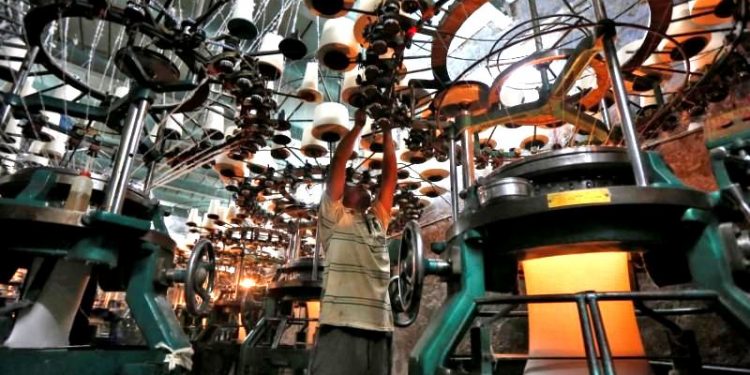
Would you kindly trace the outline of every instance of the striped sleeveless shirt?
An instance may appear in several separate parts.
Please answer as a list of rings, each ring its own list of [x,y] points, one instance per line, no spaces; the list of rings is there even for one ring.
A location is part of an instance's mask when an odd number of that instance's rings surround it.
[[[341,200],[333,201],[324,192],[319,209],[319,239],[325,252],[325,267],[323,283],[323,295],[321,301],[320,324],[388,332],[393,330],[393,326],[388,289],[390,274],[390,263],[385,234],[390,216],[377,200],[366,214],[357,213],[344,207]]]

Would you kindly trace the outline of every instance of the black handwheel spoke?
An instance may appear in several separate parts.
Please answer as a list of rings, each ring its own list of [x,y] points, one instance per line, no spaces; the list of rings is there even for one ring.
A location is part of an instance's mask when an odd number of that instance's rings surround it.
[[[212,243],[208,240],[203,239],[197,242],[189,259],[186,278],[185,292],[186,308],[189,313],[196,316],[205,316],[210,310],[210,297],[214,284],[216,272],[215,268],[216,256]],[[196,302],[197,297],[201,299],[200,303]]]
[[[391,294],[392,307],[394,314],[394,324],[400,327],[404,327],[412,324],[417,317],[421,298],[422,280],[424,275],[421,236],[419,232],[419,224],[415,221],[410,221],[404,228],[402,235],[396,267],[398,275],[391,279],[391,283],[396,283],[395,287],[388,286]]]

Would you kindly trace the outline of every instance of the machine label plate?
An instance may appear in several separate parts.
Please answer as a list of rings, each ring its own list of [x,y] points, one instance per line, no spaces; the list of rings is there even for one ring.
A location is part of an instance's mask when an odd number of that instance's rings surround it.
[[[569,191],[557,193],[552,193],[547,195],[548,208],[554,208],[576,205],[597,204],[605,204],[611,202],[611,196],[608,188],[597,188],[595,189],[588,189]]]

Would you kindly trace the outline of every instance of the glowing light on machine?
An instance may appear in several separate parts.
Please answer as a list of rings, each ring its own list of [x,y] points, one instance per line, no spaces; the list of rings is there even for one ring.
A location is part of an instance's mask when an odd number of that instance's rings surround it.
[[[240,282],[240,287],[246,289],[252,288],[253,287],[257,285],[257,281],[255,279],[251,278],[243,278]]]
[[[317,320],[320,314],[320,301],[307,301],[306,304],[307,317],[310,319],[307,329],[306,342],[309,345],[313,345],[316,331],[319,324]]]
[[[527,295],[563,294],[590,291],[604,292],[609,291],[627,292],[631,290],[627,253],[614,247],[603,252],[554,256],[523,261],[522,265],[525,277]],[[565,303],[532,303],[528,305],[529,319],[529,355],[540,357],[583,358],[581,359],[532,359],[527,362],[525,374],[563,375],[587,373],[584,345],[577,307],[573,302]],[[638,327],[632,301],[606,301],[599,303],[603,322],[613,357],[632,356],[644,356],[645,352]],[[651,373],[645,360],[615,360],[616,369],[618,374],[642,375]]]

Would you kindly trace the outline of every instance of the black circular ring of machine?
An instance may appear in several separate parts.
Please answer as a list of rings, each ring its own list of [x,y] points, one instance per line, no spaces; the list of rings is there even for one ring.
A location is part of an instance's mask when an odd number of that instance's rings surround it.
[[[124,8],[110,6],[103,10],[100,2],[93,0],[79,0],[72,2],[64,0],[39,0],[29,11],[24,19],[24,24],[28,45],[40,47],[36,62],[42,65],[51,73],[67,84],[84,93],[96,99],[102,100],[106,98],[108,93],[92,88],[59,65],[48,51],[44,47],[43,35],[48,25],[64,18],[97,18],[103,21],[114,23],[127,27],[133,27],[128,24]],[[172,110],[176,108],[176,112],[185,112],[194,110],[207,100],[210,90],[208,85],[201,85],[185,100],[181,103],[153,104],[151,108],[155,110]],[[183,51],[178,49],[174,52],[196,76],[199,82],[205,76],[204,63],[198,56],[190,51]],[[138,28],[139,32],[151,38],[163,37],[160,30],[141,23]]]
[[[431,62],[434,77],[440,82],[446,83],[452,81],[447,68],[449,48],[454,37],[464,23],[481,7],[489,0],[466,0],[455,2],[450,7],[438,25],[432,41],[431,52]],[[648,0],[648,5],[650,9],[651,21],[649,27],[652,32],[647,33],[641,46],[622,67],[622,71],[630,71],[641,65],[661,41],[660,35],[664,34],[669,26],[672,16],[672,1]]]
[[[273,281],[268,287],[269,296],[283,300],[314,300],[319,299],[322,291],[322,284],[320,278],[323,272],[324,266],[322,261],[318,261],[318,280],[312,278],[314,263],[314,259],[310,257],[297,259],[297,260],[289,264],[279,267]]]
[[[582,147],[555,151],[537,155],[499,169],[478,183],[482,185],[503,178],[514,177],[527,179],[535,186],[532,196],[490,200],[483,205],[469,201],[456,224],[451,229],[451,237],[456,238],[473,229],[482,235],[477,239],[467,239],[468,244],[484,250],[486,263],[493,264],[487,280],[505,280],[492,284],[496,287],[512,285],[516,270],[515,261],[547,256],[564,255],[578,252],[611,251],[613,246],[630,251],[647,251],[646,256],[659,260],[669,259],[677,269],[683,269],[676,263],[685,256],[673,256],[684,252],[697,238],[706,224],[682,220],[687,209],[709,210],[712,206],[709,197],[704,192],[678,187],[638,187],[633,184],[632,171],[625,150],[612,147]],[[554,195],[584,193],[586,189],[597,189],[588,193],[603,199],[572,201],[560,204],[553,199]],[[569,184],[577,179],[596,182],[592,187],[582,183]]]
[[[50,207],[62,207],[75,177],[79,175],[80,172],[70,169],[47,167],[21,169],[16,174],[0,176],[0,196],[7,198],[14,198],[28,186],[34,173],[42,169],[50,170],[56,176],[56,182],[47,193],[46,198]],[[128,189],[125,202],[122,211],[124,215],[141,219],[150,220],[150,214],[153,206],[153,202],[149,198],[134,190]],[[91,198],[91,204],[97,206],[103,203],[106,185],[108,178],[102,175],[92,174],[93,188]]]
[[[24,169],[15,174],[0,177],[0,195],[4,198],[0,208],[0,224],[5,234],[2,249],[4,255],[10,259],[12,264],[26,264],[30,266],[33,259],[39,256],[53,256],[64,257],[68,255],[68,251],[81,242],[85,238],[93,238],[104,233],[119,240],[114,244],[122,251],[136,252],[144,242],[156,245],[163,251],[171,252],[177,245],[167,234],[153,230],[130,232],[113,232],[113,228],[104,229],[98,226],[91,226],[84,223],[88,213],[64,209],[64,204],[74,177],[79,174],[75,171],[45,167]],[[56,179],[54,183],[45,195],[44,201],[46,206],[34,205],[21,199],[15,199],[31,182],[32,174],[40,169],[52,170]],[[132,190],[127,191],[122,214],[144,220],[151,220],[154,206],[151,200]],[[91,201],[95,206],[104,202],[104,189],[107,180],[100,176],[92,176],[93,188]],[[117,284],[116,277],[101,276],[100,283],[106,288],[125,288]],[[32,231],[43,235],[28,235]]]

